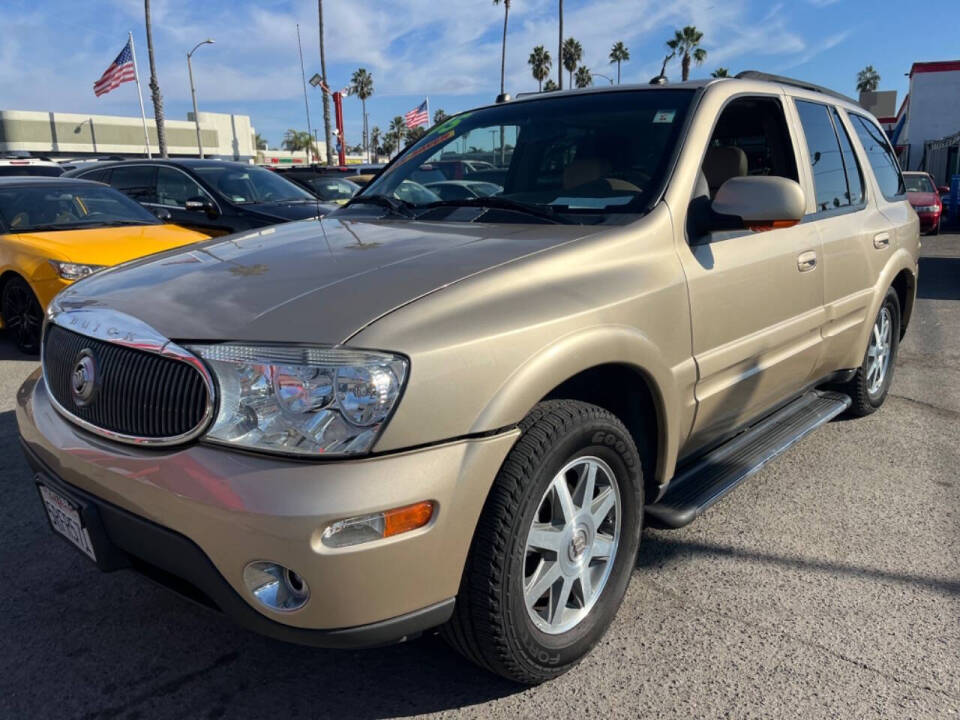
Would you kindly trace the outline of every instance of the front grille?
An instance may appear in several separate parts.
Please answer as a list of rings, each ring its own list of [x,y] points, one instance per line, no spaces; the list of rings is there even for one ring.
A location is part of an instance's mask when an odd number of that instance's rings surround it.
[[[77,418],[97,428],[113,433],[150,440],[168,439],[191,433],[203,422],[209,400],[206,383],[200,372],[188,364],[171,358],[118,345],[75,333],[50,323],[45,336],[43,356],[44,375],[49,391],[63,409]],[[72,377],[81,354],[85,350],[92,354],[96,369],[96,392],[86,404],[78,404],[74,396]]]

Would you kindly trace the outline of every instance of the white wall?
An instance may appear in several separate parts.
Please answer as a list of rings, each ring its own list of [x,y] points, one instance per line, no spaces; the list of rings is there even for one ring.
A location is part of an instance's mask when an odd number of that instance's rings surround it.
[[[937,72],[919,72],[914,74],[910,81],[910,89],[908,118],[904,131],[904,136],[897,144],[910,144],[909,165],[910,170],[919,169],[923,155],[925,141],[940,139],[960,131],[960,70]]]

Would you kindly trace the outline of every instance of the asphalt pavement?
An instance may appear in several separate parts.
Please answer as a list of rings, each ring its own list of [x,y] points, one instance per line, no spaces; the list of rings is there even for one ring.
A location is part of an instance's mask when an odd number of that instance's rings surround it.
[[[768,466],[685,529],[645,531],[632,583],[615,623],[597,649],[573,672],[541,687],[522,688],[482,673],[432,637],[385,649],[346,652],[301,648],[253,635],[128,571],[102,575],[79,553],[51,534],[17,442],[13,409],[16,387],[37,366],[0,338],[0,718],[376,718],[433,715],[473,717],[816,718],[959,718],[960,710],[960,234],[925,239],[917,308],[901,352],[891,395],[882,410],[867,419],[832,421]]]

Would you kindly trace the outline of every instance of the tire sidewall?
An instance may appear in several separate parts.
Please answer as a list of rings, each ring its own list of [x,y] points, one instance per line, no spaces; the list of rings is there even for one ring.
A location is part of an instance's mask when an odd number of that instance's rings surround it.
[[[515,525],[510,531],[502,604],[506,617],[507,640],[527,663],[538,668],[563,668],[580,660],[603,635],[616,613],[631,577],[642,526],[643,486],[639,457],[632,442],[616,424],[595,420],[574,429],[550,449],[525,489]],[[621,531],[613,569],[601,594],[588,615],[577,625],[565,633],[553,635],[542,632],[529,617],[524,600],[523,588],[526,536],[546,489],[559,470],[570,461],[583,456],[597,456],[610,466],[618,483],[621,501]]]
[[[886,375],[880,389],[875,395],[870,393],[866,386],[866,375],[868,366],[869,338],[868,341],[868,348],[865,352],[863,367],[864,385],[864,392],[868,402],[875,408],[880,407],[887,396],[895,371],[898,354],[901,318],[901,313],[898,296],[891,287],[885,295],[883,302],[871,327],[871,333],[878,317],[884,308],[889,309],[891,316],[891,346]]]

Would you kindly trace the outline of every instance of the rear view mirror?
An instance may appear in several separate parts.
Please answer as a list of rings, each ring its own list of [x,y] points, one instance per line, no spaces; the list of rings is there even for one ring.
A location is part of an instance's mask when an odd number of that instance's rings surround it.
[[[739,219],[741,227],[757,231],[788,227],[798,224],[805,214],[806,200],[802,189],[797,182],[783,177],[765,176],[732,177],[720,186],[712,203],[712,210],[718,215]],[[729,223],[722,223],[725,229],[729,229]]]
[[[208,216],[213,217],[219,214],[215,205],[208,199],[198,196],[186,200],[184,206],[186,210],[194,212],[205,212]]]

